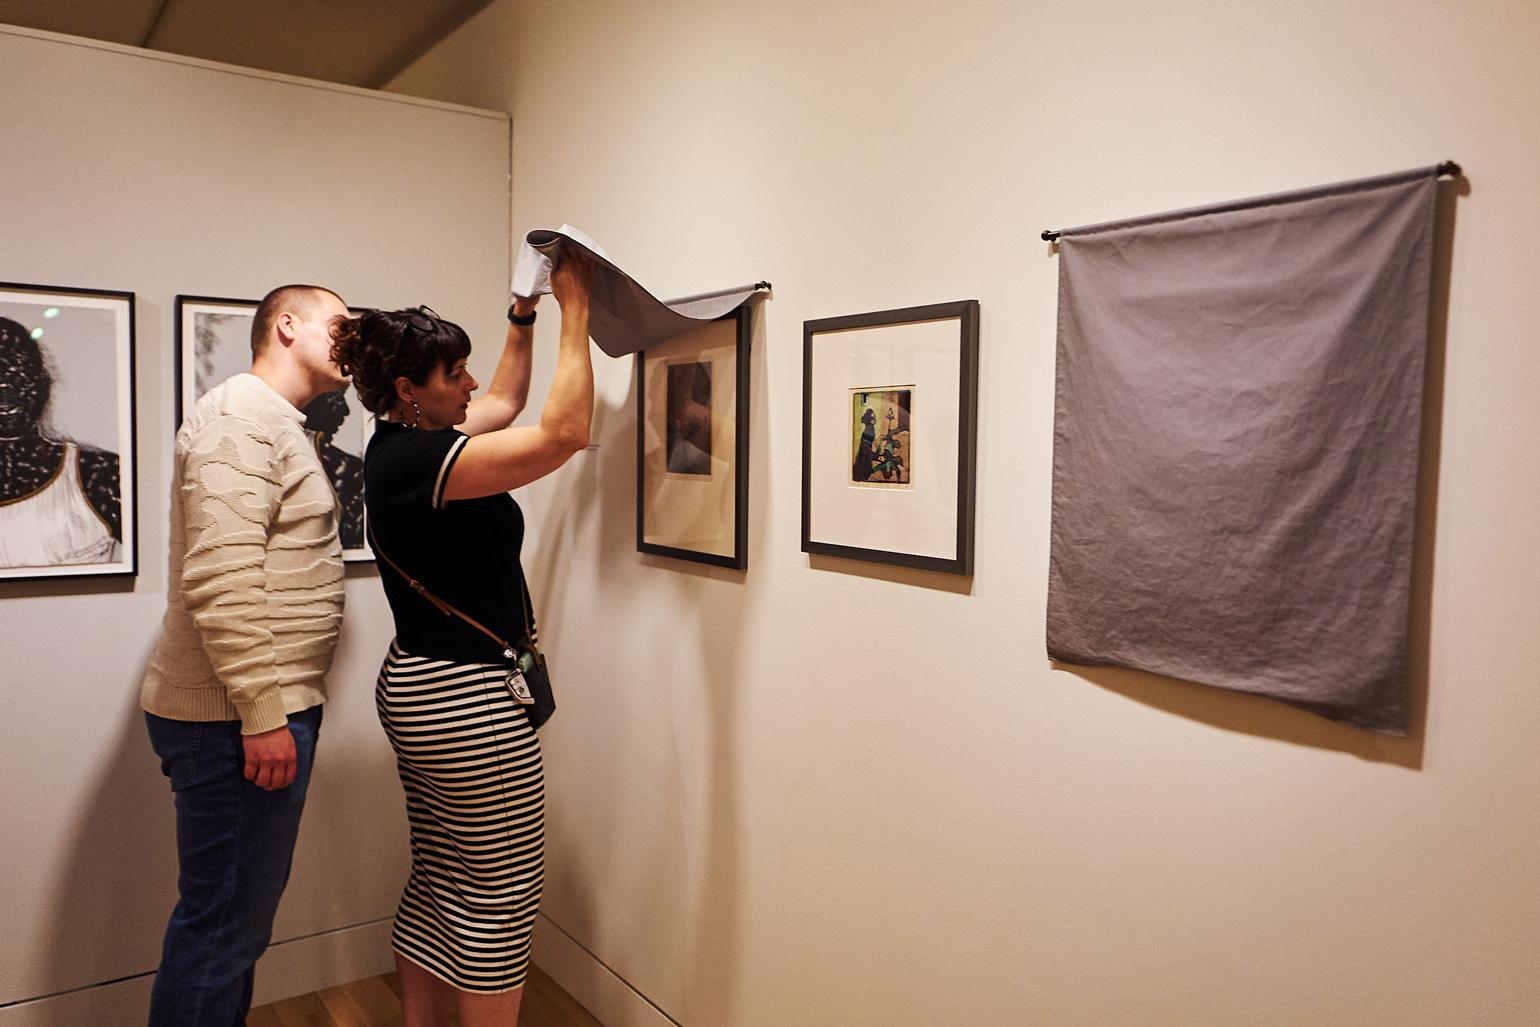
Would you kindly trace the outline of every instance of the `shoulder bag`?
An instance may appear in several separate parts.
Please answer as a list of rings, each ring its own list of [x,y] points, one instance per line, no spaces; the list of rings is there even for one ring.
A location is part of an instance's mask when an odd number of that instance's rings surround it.
[[[446,615],[457,617],[495,642],[500,649],[503,658],[512,662],[514,667],[504,680],[516,702],[526,707],[526,714],[533,728],[538,729],[554,714],[556,707],[547,661],[538,649],[532,627],[532,614],[530,593],[520,567],[520,583],[526,629],[525,643],[514,646],[462,611],[435,595],[391,559],[382,549],[370,529],[368,534],[371,547],[413,590]]]

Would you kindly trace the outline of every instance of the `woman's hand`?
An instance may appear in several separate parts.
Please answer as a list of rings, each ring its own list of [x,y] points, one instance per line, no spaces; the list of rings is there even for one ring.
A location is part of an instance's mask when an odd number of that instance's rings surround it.
[[[535,311],[539,297],[525,297],[515,296],[513,304],[513,313],[520,318],[526,318]]]
[[[592,262],[584,256],[565,252],[554,267],[550,276],[552,292],[560,306],[565,310],[574,304],[585,309],[588,304],[591,285]]]

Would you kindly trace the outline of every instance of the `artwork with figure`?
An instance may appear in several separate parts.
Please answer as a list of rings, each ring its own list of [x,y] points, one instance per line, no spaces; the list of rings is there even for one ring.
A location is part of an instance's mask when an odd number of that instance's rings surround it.
[[[911,487],[912,458],[911,437],[911,406],[913,386],[900,388],[852,390],[852,444],[851,483],[862,486]]]
[[[963,575],[972,574],[973,479],[976,425],[977,301],[967,300],[814,319],[803,322],[801,551],[812,555],[861,560]],[[916,396],[920,396],[923,425],[914,421]]]
[[[747,568],[748,412],[748,354],[752,318],[748,307],[740,306],[726,316],[691,329],[635,357],[637,426],[636,443],[637,472],[636,507],[638,552],[740,570]]]
[[[711,365],[705,362],[682,362],[669,365],[667,369],[667,405],[666,464],[668,472],[710,476],[712,467],[712,410]]]
[[[322,394],[304,409],[305,425],[337,498],[339,536],[345,561],[372,560],[372,553],[366,548],[362,476],[363,456],[370,426],[367,415],[351,390]],[[178,320],[181,343],[181,416],[207,391],[233,375],[249,370],[251,359],[251,334],[257,302],[190,296],[178,296]]]
[[[101,293],[78,301],[64,292],[35,297],[0,286],[0,577],[134,572],[131,540],[133,491],[121,454],[132,454],[131,299],[108,299]]]
[[[344,551],[362,549],[365,544],[363,490],[363,457],[336,446],[335,441],[350,413],[347,395],[342,392],[322,393],[304,409],[306,430],[311,433],[324,469],[333,486],[338,502],[338,533]]]

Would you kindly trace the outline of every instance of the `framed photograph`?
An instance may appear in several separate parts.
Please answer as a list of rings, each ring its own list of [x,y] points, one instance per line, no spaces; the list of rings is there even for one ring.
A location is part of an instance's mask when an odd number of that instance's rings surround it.
[[[177,296],[177,425],[201,396],[228,377],[249,370],[251,362],[251,331],[259,301],[199,296]],[[374,423],[351,390],[323,394],[305,408],[306,426],[337,497],[339,538],[346,563],[374,560],[365,538],[363,490],[363,455]]]
[[[750,308],[744,306],[637,355],[638,432],[637,453],[637,549],[642,552],[743,570],[747,568],[748,408],[749,384]]]
[[[972,574],[975,471],[979,305],[975,299],[816,320],[804,323],[802,546],[803,552],[963,574]]]
[[[128,292],[0,283],[0,579],[136,575],[137,565],[134,358],[134,293]]]

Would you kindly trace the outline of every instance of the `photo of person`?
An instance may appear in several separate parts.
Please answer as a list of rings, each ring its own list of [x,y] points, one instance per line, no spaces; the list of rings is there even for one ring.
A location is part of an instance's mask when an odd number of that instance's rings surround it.
[[[853,437],[851,483],[864,486],[911,486],[911,407],[913,387],[884,389],[852,390]]]
[[[305,408],[306,430],[312,433],[316,450],[334,490],[338,505],[338,528],[345,562],[373,559],[366,545],[362,477],[363,456],[371,424],[351,390],[323,394]],[[252,301],[180,295],[178,302],[181,348],[181,410],[190,410],[197,399],[210,389],[246,368],[251,358],[251,334],[256,303]]]
[[[124,470],[119,451],[132,451],[131,409],[118,418],[120,403],[131,407],[132,397],[118,394],[128,381],[126,365],[118,375],[116,353],[127,362],[128,302],[95,300],[75,305],[67,295],[32,296],[0,288],[0,577],[132,571],[131,546],[124,547],[132,514],[126,510]]]
[[[682,362],[669,365],[667,379],[666,459],[668,472],[698,475],[711,475],[712,448],[711,365],[705,362]]]
[[[346,395],[342,392],[328,392],[320,395],[304,408],[306,430],[313,434],[316,450],[337,497],[339,538],[345,551],[361,549],[365,546],[363,487],[363,461],[361,457],[338,447],[334,442],[350,412]]]

